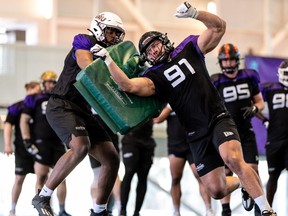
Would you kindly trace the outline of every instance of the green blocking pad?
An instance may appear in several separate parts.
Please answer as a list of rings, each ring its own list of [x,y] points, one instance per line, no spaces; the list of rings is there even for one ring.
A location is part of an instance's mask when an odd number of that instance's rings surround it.
[[[114,133],[118,132],[124,134],[133,128],[144,123],[150,118],[158,116],[166,104],[155,97],[141,97],[121,91],[111,76],[107,67],[101,59],[96,59],[95,61],[79,72],[76,78],[77,81],[74,84],[77,89],[88,102],[95,110]],[[129,78],[136,77],[143,73],[146,68],[145,66],[139,66],[139,54],[132,42],[126,41],[111,47],[107,48],[110,55],[118,66],[124,71]]]

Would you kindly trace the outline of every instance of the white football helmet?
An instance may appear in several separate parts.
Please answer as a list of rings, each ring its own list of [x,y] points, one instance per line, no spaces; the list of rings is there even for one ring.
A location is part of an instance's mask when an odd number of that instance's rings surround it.
[[[122,21],[120,17],[117,15],[113,13],[109,12],[103,12],[101,13],[95,17],[93,19],[91,22],[90,29],[88,29],[96,38],[97,40],[102,42],[108,46],[116,44],[123,41],[125,34],[124,26]],[[105,37],[105,30],[110,29],[117,30],[117,31],[115,39],[113,42],[108,42]]]
[[[288,60],[285,60],[281,62],[278,68],[278,74],[279,82],[283,84],[284,86],[288,87]]]

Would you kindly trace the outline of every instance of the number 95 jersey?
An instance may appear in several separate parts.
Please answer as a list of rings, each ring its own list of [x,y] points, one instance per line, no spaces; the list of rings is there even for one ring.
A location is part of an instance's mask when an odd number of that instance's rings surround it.
[[[238,71],[236,78],[229,78],[225,75],[221,73],[211,75],[211,79],[214,85],[217,89],[220,95],[224,100],[226,107],[232,116],[238,127],[247,127],[250,123],[250,119],[245,120],[243,117],[243,112],[240,108],[251,106],[251,102],[253,98],[253,96],[257,95],[260,91],[260,87],[259,85],[260,81],[258,73],[254,70],[250,69],[242,69]]]

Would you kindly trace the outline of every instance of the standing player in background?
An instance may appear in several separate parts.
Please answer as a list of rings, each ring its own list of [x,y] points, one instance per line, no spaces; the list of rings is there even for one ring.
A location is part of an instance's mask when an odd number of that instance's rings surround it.
[[[156,143],[153,137],[153,121],[149,119],[149,121],[142,125],[138,127],[133,129],[129,132],[124,135],[121,141],[122,143],[122,153],[123,161],[125,168],[125,173],[123,179],[121,183],[121,190],[120,194],[121,198],[121,207],[120,216],[126,216],[127,214],[126,210],[129,197],[132,179],[135,174],[137,174],[138,180],[136,190],[136,198],[134,211],[133,216],[139,216],[146,193],[147,189],[147,181],[149,172],[152,165],[153,164],[154,152],[156,145]]]
[[[204,202],[206,210],[206,216],[215,216],[211,207],[211,198],[208,194],[197,173],[194,161],[193,156],[189,148],[189,144],[185,130],[181,124],[178,118],[169,105],[162,110],[162,111],[158,117],[153,119],[154,123],[160,123],[167,120],[167,125],[168,153],[168,157],[170,164],[170,170],[172,179],[171,190],[170,192],[171,194],[174,207],[174,212],[173,216],[180,216],[180,212],[181,196],[182,195],[181,188],[181,180],[183,175],[183,171],[187,160],[189,163],[190,167],[193,173],[199,184],[199,191],[202,198]]]
[[[15,156],[15,179],[12,190],[12,203],[10,212],[8,216],[15,216],[16,208],[17,203],[19,198],[26,175],[30,173],[34,173],[34,159],[32,155],[27,152],[24,146],[20,128],[20,118],[23,107],[23,100],[15,103],[9,106],[4,126],[4,154],[10,155],[14,152]],[[33,81],[25,84],[26,94],[29,95],[36,94],[41,92],[40,83]],[[14,126],[14,142],[13,140],[14,147],[14,151],[12,146],[12,139],[11,141],[13,130]]]
[[[89,159],[91,167],[93,171],[93,175],[94,177],[90,188],[90,192],[93,204],[93,205],[96,203],[97,195],[98,188],[99,174],[101,167],[101,163],[95,159],[95,158],[90,155],[89,154]],[[113,211],[113,208],[115,204],[119,213],[121,206],[120,193],[120,189],[121,181],[118,174],[115,182],[112,193],[109,198],[107,205],[107,210],[111,212]],[[94,113],[94,116],[97,120],[103,127],[110,137],[113,143],[113,144],[119,154],[119,139],[118,134],[113,133],[113,132],[100,117],[92,108],[92,112]]]
[[[101,57],[107,66],[114,80],[123,91],[140,96],[156,96],[161,100],[169,103],[187,132],[190,148],[194,158],[197,171],[207,190],[212,197],[216,199],[221,199],[238,188],[244,187],[255,200],[261,211],[262,216],[273,216],[277,215],[273,210],[269,204],[264,193],[260,179],[256,172],[244,161],[242,151],[239,135],[235,123],[226,108],[223,100],[213,85],[206,67],[204,55],[213,50],[219,43],[225,32],[226,24],[220,17],[205,11],[199,11],[187,2],[183,2],[176,10],[176,17],[181,18],[192,18],[201,21],[206,27],[204,31],[199,35],[190,35],[183,40],[178,46],[174,48],[167,35],[157,31],[150,31],[143,34],[139,41],[139,50],[143,60],[148,62],[153,66],[146,70],[143,77],[130,78],[121,70],[110,56],[108,51],[102,47],[94,48],[94,55]],[[225,176],[224,164],[225,164],[238,176]]]
[[[37,94],[27,96],[24,101],[24,105],[20,120],[20,126],[24,145],[29,153],[35,156],[35,161],[34,168],[37,179],[36,182],[36,191],[44,185],[48,177],[49,172],[54,166],[58,160],[66,151],[65,146],[50,126],[46,118],[46,107],[51,91],[55,86],[58,75],[52,71],[44,71],[40,77],[42,84],[42,92]],[[59,216],[71,216],[65,211],[66,187],[66,182],[64,179],[57,189],[57,195],[59,203],[59,210],[60,208]],[[33,122],[30,130],[29,124],[32,120]]]
[[[57,162],[46,182],[39,194],[36,194],[32,201],[32,205],[36,208],[40,216],[46,216],[43,211],[48,212],[47,214],[53,215],[53,211],[50,205],[50,199],[55,189],[88,154],[92,156],[101,163],[101,169],[99,173],[97,197],[96,202],[93,208],[90,212],[90,216],[106,216],[111,215],[106,208],[107,203],[117,177],[119,166],[119,156],[109,136],[93,115],[89,104],[78,91],[75,87],[76,77],[80,71],[93,62],[95,58],[92,53],[96,44],[106,47],[122,42],[125,34],[122,20],[116,14],[109,12],[102,12],[92,20],[89,30],[91,34],[78,34],[73,38],[72,47],[65,59],[64,66],[57,83],[51,94],[52,94],[47,105],[47,119],[51,126],[60,138],[70,150],[65,153]],[[96,71],[98,74],[102,71]]]
[[[242,149],[245,162],[258,173],[258,168],[259,158],[255,134],[251,122],[251,118],[259,111],[263,110],[264,106],[263,98],[259,87],[260,79],[258,74],[255,70],[247,69],[239,69],[240,59],[240,54],[238,48],[234,45],[230,43],[226,43],[219,48],[218,59],[222,73],[214,74],[210,78],[217,89],[221,97],[224,99],[225,105],[235,122],[240,136]],[[242,200],[244,208],[248,211],[253,210],[254,202],[249,196],[246,191],[242,187]],[[221,200],[222,206],[222,216],[231,216],[230,201],[230,194]],[[232,176],[233,174],[230,169],[226,166],[226,175]],[[255,205],[255,215],[261,215],[259,209]]]
[[[266,195],[269,203],[272,206],[275,194],[277,190],[278,182],[279,177],[284,169],[288,170],[288,124],[287,126],[288,118],[288,59],[282,61],[278,69],[278,78],[279,82],[268,83],[264,83],[262,87],[262,91],[263,95],[265,101],[267,101],[269,113],[269,123],[264,125],[269,125],[267,130],[268,132],[267,136],[266,149],[266,156],[268,167],[269,178],[266,187]],[[263,119],[263,122],[267,123],[268,119]]]

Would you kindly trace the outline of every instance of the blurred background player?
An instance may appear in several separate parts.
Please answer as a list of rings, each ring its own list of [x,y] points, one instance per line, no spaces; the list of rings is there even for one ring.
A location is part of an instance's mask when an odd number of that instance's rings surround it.
[[[41,76],[42,92],[37,94],[29,95],[24,99],[24,107],[21,115],[20,122],[21,131],[23,139],[23,142],[28,152],[35,156],[35,161],[34,168],[37,179],[36,184],[36,189],[42,188],[45,183],[49,173],[50,169],[54,167],[59,158],[66,152],[65,146],[56,134],[49,124],[46,118],[46,106],[50,96],[50,92],[55,86],[58,75],[52,71],[44,71]],[[59,203],[59,210],[60,208],[59,216],[71,216],[65,211],[66,187],[66,182],[64,179],[57,189],[57,195]],[[29,123],[33,120],[30,131]]]
[[[94,177],[90,188],[90,192],[92,200],[93,206],[96,202],[98,187],[99,174],[101,166],[101,163],[91,156],[89,154],[89,159],[91,167],[93,171],[93,175]],[[109,198],[107,205],[107,210],[111,212],[113,211],[113,208],[115,204],[117,208],[117,212],[121,211],[120,210],[121,205],[120,194],[120,187],[121,181],[118,174],[115,182],[112,193]],[[92,112],[94,113],[94,115],[97,120],[103,127],[110,137],[118,153],[119,153],[119,138],[118,134],[113,133],[113,132],[100,117],[92,108]]]
[[[15,161],[15,180],[12,189],[12,201],[11,208],[9,216],[15,216],[16,208],[17,203],[21,192],[23,183],[27,174],[34,173],[34,158],[26,150],[24,146],[20,128],[20,118],[23,107],[23,100],[20,101],[13,104],[8,107],[8,111],[4,125],[4,153],[10,156],[14,151]],[[36,94],[41,92],[40,83],[35,81],[31,81],[25,85],[26,95]],[[12,134],[14,130],[14,142],[13,140],[14,149],[12,145]]]
[[[268,167],[269,178],[266,187],[266,195],[269,203],[272,207],[274,196],[277,190],[279,176],[284,169],[288,170],[288,124],[287,126],[288,118],[288,59],[282,61],[278,68],[278,78],[279,82],[274,82],[264,83],[262,87],[262,91],[264,99],[267,103],[269,112],[269,124],[268,124],[268,119],[263,119],[265,124],[269,125],[267,130],[268,132],[267,136],[266,149],[266,156]]]
[[[125,173],[123,179],[121,183],[121,190],[120,194],[121,198],[121,207],[120,216],[127,216],[126,210],[130,192],[131,182],[134,174],[137,174],[138,180],[137,179],[136,195],[135,206],[133,216],[139,216],[140,212],[145,196],[147,189],[147,180],[150,169],[153,163],[154,153],[156,143],[153,137],[153,121],[151,118],[149,121],[142,125],[133,129],[129,133],[125,134],[121,141],[122,145],[122,157],[125,168]]]
[[[226,43],[220,47],[218,54],[218,60],[222,73],[213,74],[210,78],[217,89],[221,97],[224,99],[225,105],[236,123],[240,137],[243,154],[245,162],[254,169],[259,176],[258,167],[259,158],[255,134],[251,123],[251,119],[255,114],[264,109],[264,103],[259,84],[260,80],[258,73],[254,70],[248,69],[239,69],[240,59],[240,54],[238,48],[234,45],[230,43]],[[231,216],[230,201],[230,194],[221,200],[222,206],[222,216]],[[242,200],[244,208],[249,211],[253,208],[254,202],[249,196],[246,191],[242,188]],[[226,175],[234,175],[227,166],[226,169]],[[255,209],[255,215],[262,215],[257,207]]]
[[[204,186],[200,180],[195,167],[193,156],[190,150],[185,131],[178,118],[169,105],[166,106],[158,117],[153,119],[154,123],[160,123],[167,120],[167,133],[168,157],[170,164],[170,169],[172,180],[171,189],[171,193],[174,210],[173,216],[180,216],[180,212],[181,196],[182,195],[181,188],[181,181],[186,161],[188,162],[193,173],[199,184],[199,191],[202,198],[204,202],[206,210],[206,216],[214,216],[214,214],[211,205],[211,198],[208,194]]]

